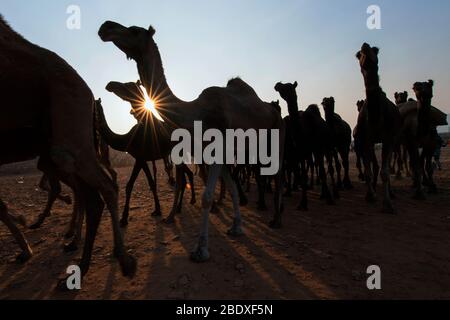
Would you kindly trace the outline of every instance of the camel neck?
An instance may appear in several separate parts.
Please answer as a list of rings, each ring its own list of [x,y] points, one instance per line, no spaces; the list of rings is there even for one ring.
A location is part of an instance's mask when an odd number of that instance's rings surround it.
[[[364,78],[366,93],[367,98],[376,94],[380,93],[382,90],[380,86],[380,84],[379,77],[377,72],[374,72],[374,73],[366,75]]]
[[[150,97],[156,100],[162,104],[170,104],[183,102],[178,98],[176,97],[168,84],[166,79],[161,57],[157,45],[152,40],[148,46],[149,53],[143,56],[142,61],[137,61],[139,76]]]
[[[298,115],[298,113],[299,109],[297,100],[291,99],[293,100],[287,101],[288,111],[288,112],[290,116],[294,116]]]

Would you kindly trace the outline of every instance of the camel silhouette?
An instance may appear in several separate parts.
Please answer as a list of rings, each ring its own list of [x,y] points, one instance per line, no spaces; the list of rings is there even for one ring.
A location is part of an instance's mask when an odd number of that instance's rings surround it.
[[[366,99],[358,118],[357,130],[363,146],[363,159],[365,171],[365,178],[368,191],[365,199],[370,202],[375,201],[375,189],[372,183],[373,177],[371,166],[376,160],[374,149],[375,144],[382,143],[381,177],[383,184],[383,212],[393,214],[396,212],[391,200],[392,193],[390,182],[390,163],[394,147],[399,135],[401,120],[399,111],[396,105],[389,100],[380,86],[378,71],[378,59],[379,49],[368,44],[364,43],[356,55],[359,63],[364,80],[366,91]]]
[[[148,94],[156,103],[156,108],[164,120],[168,122],[167,128],[174,130],[178,128],[187,129],[193,137],[194,121],[202,121],[204,130],[211,128],[217,129],[224,133],[226,129],[280,129],[280,149],[281,159],[283,154],[284,128],[281,116],[270,104],[262,102],[253,89],[242,80],[238,78],[230,80],[227,87],[212,87],[204,90],[198,98],[191,102],[185,102],[176,97],[167,83],[160,54],[154,39],[155,30],[151,26],[147,29],[133,26],[128,28],[114,22],[107,21],[100,27],[99,36],[104,42],[113,42],[115,46],[136,62],[140,79]],[[230,235],[238,235],[242,234],[238,192],[229,171],[228,167],[218,164],[209,165],[208,174],[208,182],[202,198],[202,209],[203,217],[201,231],[198,244],[191,256],[192,261],[201,262],[209,260],[208,238],[209,212],[213,202],[213,195],[217,181],[221,173],[231,192],[235,217],[232,228],[228,231]],[[275,201],[275,212],[271,227],[281,227],[281,169],[276,176]]]
[[[311,159],[311,155],[314,154],[314,159],[318,165],[320,180],[322,187],[321,198],[326,199],[329,204],[334,204],[334,198],[340,197],[339,196],[334,180],[334,170],[332,162],[332,157],[333,143],[330,130],[320,114],[320,111],[317,105],[311,105],[304,111],[299,111],[296,90],[298,83],[288,83],[284,84],[280,82],[276,84],[275,89],[288,104],[289,117],[286,121],[288,127],[286,131],[290,133],[290,136],[286,136],[286,140],[292,139],[290,143],[294,147],[294,151],[296,159],[300,164],[301,170],[302,197],[298,209],[301,210],[308,210],[307,192],[308,188],[307,181],[307,162]],[[333,191],[333,195],[330,191],[327,184],[327,175],[324,163],[324,156],[328,161],[328,171],[330,175]]]
[[[337,177],[337,188],[353,189],[349,174],[349,157],[352,134],[352,130],[349,124],[342,119],[335,111],[335,97],[323,98],[322,104],[325,114],[325,119],[329,129],[331,131],[334,148],[333,153],[333,157],[335,161]],[[339,160],[339,156],[341,157],[343,168],[344,166],[344,180],[341,179],[341,165]]]
[[[126,187],[126,198],[125,205],[121,221],[121,226],[126,226],[128,223],[130,200],[133,188],[136,180],[141,170],[145,173],[155,201],[155,210],[151,216],[161,216],[161,210],[157,190],[156,176],[153,178],[147,164],[148,161],[154,161],[169,158],[172,148],[172,144],[164,123],[154,118],[150,112],[144,108],[145,97],[139,86],[140,82],[121,83],[117,82],[111,82],[106,87],[107,91],[112,92],[125,101],[131,104],[131,114],[137,119],[137,123],[126,135],[117,135],[110,129],[104,116],[103,109],[100,100],[97,104],[101,121],[100,129],[101,127],[102,136],[111,147],[118,151],[126,152],[135,158],[135,164],[129,180]],[[191,188],[191,204],[195,204],[196,200],[195,194],[193,173],[185,164],[176,166],[176,189],[174,205],[170,214],[165,221],[169,223],[173,222],[175,213],[181,211],[182,199],[186,185],[186,176],[188,177]]]
[[[124,275],[132,277],[136,270],[136,260],[126,251],[122,237],[118,217],[118,196],[117,187],[104,171],[97,158],[94,143],[93,125],[94,99],[91,91],[83,80],[70,65],[55,53],[31,43],[18,34],[0,16],[0,68],[2,72],[0,79],[0,93],[3,98],[2,108],[0,109],[1,163],[11,163],[40,157],[40,166],[46,174],[54,174],[62,181],[73,181],[78,187],[77,193],[82,199],[83,207],[86,211],[86,238],[81,261],[79,265],[83,276],[87,273],[90,263],[93,245],[102,214],[105,202],[111,214],[114,239],[114,252],[120,263]],[[0,212],[2,221],[9,227],[13,234],[17,235],[4,207]],[[29,256],[31,252],[21,239],[20,244],[24,254]]]

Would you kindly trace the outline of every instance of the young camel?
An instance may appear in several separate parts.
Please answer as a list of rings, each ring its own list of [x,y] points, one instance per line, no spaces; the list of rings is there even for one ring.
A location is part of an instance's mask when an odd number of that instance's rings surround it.
[[[371,164],[376,160],[375,149],[375,144],[382,143],[382,155],[381,176],[383,183],[383,212],[387,213],[394,214],[395,210],[392,204],[391,197],[392,193],[390,183],[390,162],[394,146],[398,138],[401,124],[400,114],[397,106],[389,100],[381,88],[379,83],[378,66],[378,57],[379,49],[364,43],[355,56],[358,60],[364,80],[366,91],[366,99],[358,118],[358,125],[357,130],[361,140],[364,149],[363,156],[366,184],[368,189],[366,197],[367,201],[371,202],[375,201],[375,189],[372,183],[373,177],[371,168]]]
[[[323,98],[322,105],[324,109],[326,122],[332,134],[333,146],[334,144],[333,156],[336,164],[337,182],[337,188],[353,189],[351,182],[349,172],[349,157],[352,134],[352,130],[349,124],[342,119],[335,111],[335,102],[334,97]],[[341,181],[341,167],[338,154],[340,155],[344,169],[344,179]]]
[[[114,252],[121,265],[123,274],[127,276],[133,276],[136,270],[136,260],[126,252],[121,233],[117,214],[118,194],[116,186],[101,167],[95,154],[93,129],[93,111],[94,101],[92,93],[84,81],[68,63],[54,53],[31,43],[18,34],[0,17],[0,69],[2,73],[0,80],[0,94],[3,100],[0,110],[1,163],[10,163],[40,157],[40,161],[46,169],[45,173],[54,172],[60,180],[75,180],[80,187],[79,194],[83,199],[87,220],[85,244],[81,261],[79,265],[83,276],[88,272],[94,241],[103,211],[105,201],[111,214],[114,237]],[[1,218],[10,229],[13,234],[17,233],[4,207],[0,212]],[[21,246],[24,253],[31,254],[22,241]]]
[[[149,97],[154,100],[159,113],[167,124],[171,134],[176,128],[184,128],[194,139],[195,148],[203,150],[202,141],[195,140],[194,134],[194,121],[202,121],[203,130],[215,129],[225,134],[226,129],[279,129],[279,141],[281,159],[283,152],[283,146],[280,141],[284,141],[284,129],[281,117],[271,105],[261,101],[253,89],[240,79],[232,79],[226,87],[212,87],[207,89],[195,100],[191,102],[185,102],[176,97],[167,83],[159,50],[153,38],[155,31],[151,26],[147,29],[136,27],[125,27],[117,23],[108,21],[103,24],[99,31],[100,38],[106,42],[112,42],[130,58],[136,61],[141,81],[148,92]],[[202,209],[203,217],[201,231],[198,244],[191,256],[192,261],[201,262],[209,260],[208,241],[209,212],[213,202],[213,196],[216,184],[221,174],[231,192],[235,216],[232,228],[228,231],[230,235],[238,235],[242,234],[238,192],[227,167],[218,163],[209,165],[207,185],[202,198]],[[276,182],[275,199],[275,211],[274,218],[270,225],[276,227],[281,227],[281,181],[280,170],[278,170]]]
[[[97,109],[100,115],[100,125],[102,136],[110,146],[116,150],[129,153],[136,161],[130,178],[126,188],[126,199],[121,224],[125,227],[128,223],[130,200],[133,188],[136,180],[141,170],[145,173],[150,187],[153,194],[156,208],[151,216],[161,216],[160,204],[157,192],[156,176],[153,178],[147,164],[148,161],[156,161],[169,157],[172,149],[170,139],[163,123],[153,117],[150,111],[145,108],[145,97],[139,86],[140,82],[121,83],[117,82],[111,82],[106,86],[107,91],[112,92],[125,101],[129,102],[132,108],[130,113],[136,118],[137,123],[126,135],[117,135],[110,129],[106,121],[101,103],[97,103]],[[186,181],[185,176],[188,177],[191,188],[191,204],[196,204],[193,173],[185,164],[176,166],[176,186],[177,184],[174,205],[170,214],[164,221],[168,223],[173,223],[175,214],[181,210],[183,196],[186,186]]]

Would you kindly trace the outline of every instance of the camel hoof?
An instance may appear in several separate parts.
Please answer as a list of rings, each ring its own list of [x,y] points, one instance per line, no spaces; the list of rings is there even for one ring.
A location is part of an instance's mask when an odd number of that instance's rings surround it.
[[[17,223],[21,225],[22,227],[26,228],[27,226],[27,221],[25,217],[21,215],[20,215],[15,219],[17,219]]]
[[[340,180],[338,183],[337,181],[336,187],[337,189],[342,190],[343,188],[343,184]]]
[[[336,205],[336,203],[334,199],[327,199],[327,205],[332,206]]]
[[[297,207],[297,211],[301,211],[304,212],[308,211],[308,209],[306,205],[300,205]]]
[[[128,254],[124,254],[123,258],[120,259],[120,263],[122,271],[123,276],[130,278],[130,279],[134,277],[137,269],[137,260],[132,256]]]
[[[78,245],[76,241],[73,241],[69,243],[64,245],[64,252],[69,253],[74,252],[78,250]]]
[[[231,237],[239,237],[244,235],[244,233],[241,227],[241,226],[235,224],[227,231],[227,235]]]
[[[16,257],[16,261],[17,263],[22,264],[26,263],[32,256],[32,252],[27,251],[23,251]]]
[[[214,203],[211,208],[210,213],[214,214],[218,214],[220,211],[218,207],[218,204],[216,203]]]
[[[192,199],[191,199],[190,203],[191,205],[195,205],[196,203],[196,199],[194,198]]]
[[[210,258],[210,256],[207,248],[205,247],[198,247],[196,251],[192,252],[190,256],[191,261],[192,261],[196,263],[202,263],[207,262]]]
[[[171,215],[169,216],[163,220],[163,223],[167,225],[171,225],[175,223],[175,219],[173,215]]]
[[[284,193],[283,197],[289,198],[293,198],[291,197],[293,196],[291,192],[288,192]]]
[[[124,219],[124,218],[120,220],[120,224],[121,228],[126,228],[128,225],[129,224],[128,219]]]
[[[162,216],[161,210],[159,209],[157,209],[151,213],[151,216],[154,217],[158,217]]]
[[[382,212],[386,214],[390,214],[393,215],[397,214],[396,210],[392,205],[390,202],[385,202],[384,201],[383,206]]]
[[[269,227],[273,229],[281,229],[282,225],[280,220],[276,219],[278,220],[273,220],[269,223]]]
[[[376,202],[376,197],[375,195],[371,193],[367,193],[365,198],[366,202],[371,203],[372,203],[372,204]]]
[[[39,229],[42,225],[44,221],[39,219],[39,220],[34,223],[28,227],[30,228],[28,229],[34,230]]]
[[[413,197],[414,200],[422,201],[427,199],[426,198],[423,192],[424,191],[416,191],[416,192]]]
[[[431,185],[428,190],[428,193],[431,194],[438,194],[438,191],[436,185]]]
[[[359,173],[358,178],[361,182],[365,182],[365,178],[364,174],[360,174]]]
[[[344,180],[344,181],[343,185],[345,190],[352,190],[354,188],[350,180]]]
[[[242,197],[240,200],[240,206],[244,207],[248,205],[248,198],[246,197]]]
[[[266,205],[264,204],[258,204],[257,209],[259,211],[267,211],[268,209]]]

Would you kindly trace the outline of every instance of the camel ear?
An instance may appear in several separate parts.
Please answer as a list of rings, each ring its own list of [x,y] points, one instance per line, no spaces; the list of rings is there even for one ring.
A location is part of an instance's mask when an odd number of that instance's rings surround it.
[[[428,82],[433,88],[434,84],[434,81],[433,80],[429,80]]]
[[[404,91],[404,93],[406,97],[407,99],[408,97],[408,92],[406,91]]]
[[[375,54],[378,55],[380,50],[379,49],[378,47],[373,47],[372,49]]]
[[[397,98],[399,94],[398,92],[395,92],[394,97]]]
[[[98,103],[102,103],[102,101],[100,97],[98,100]]]
[[[356,56],[356,57],[359,61],[361,57],[361,53],[362,52],[358,51],[355,56]]]
[[[155,32],[156,32],[154,28],[150,25],[148,29],[148,31],[152,37],[154,36]]]
[[[293,85],[294,85],[294,88],[297,88],[298,87],[298,83],[296,80]]]

